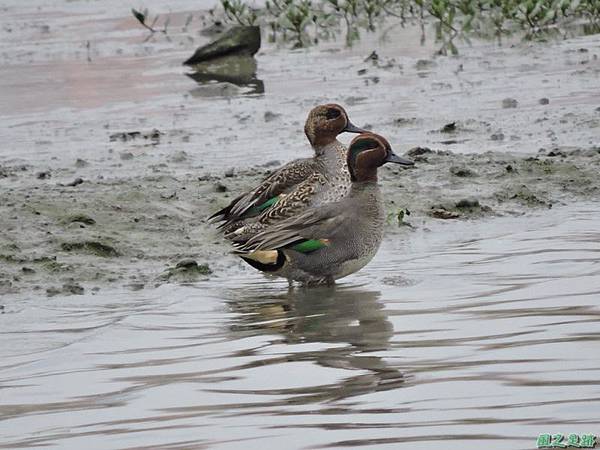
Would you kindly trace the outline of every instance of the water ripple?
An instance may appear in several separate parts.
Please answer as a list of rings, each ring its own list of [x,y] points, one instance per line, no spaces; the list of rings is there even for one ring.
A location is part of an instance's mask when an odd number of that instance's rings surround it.
[[[428,233],[404,243],[391,239],[368,269],[349,278],[335,288],[293,289],[250,272],[190,286],[163,286],[155,290],[54,299],[51,305],[28,301],[9,308],[13,313],[0,316],[2,341],[0,372],[0,448],[240,448],[321,448],[357,446],[407,448],[532,448],[539,432],[590,432],[600,421],[592,411],[600,411],[600,365],[596,356],[600,332],[598,253],[600,249],[597,208],[582,206],[554,210],[552,215],[533,216],[524,227],[515,227],[511,218],[462,225],[464,238]],[[506,228],[522,230],[507,234]]]

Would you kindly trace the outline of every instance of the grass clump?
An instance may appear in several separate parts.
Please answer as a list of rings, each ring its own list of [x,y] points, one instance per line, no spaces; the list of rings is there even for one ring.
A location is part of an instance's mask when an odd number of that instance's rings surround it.
[[[388,20],[395,19],[403,25],[410,23],[420,24],[422,28],[430,24],[435,27],[436,39],[442,43],[441,53],[458,53],[453,41],[459,36],[468,41],[469,36],[488,37],[499,37],[516,32],[523,32],[525,37],[532,38],[546,34],[565,34],[571,25],[583,25],[585,34],[600,33],[600,0],[266,0],[264,8],[254,9],[244,0],[220,0],[225,21],[245,25],[262,25],[270,30],[270,40],[282,40],[293,43],[296,48],[318,43],[320,39],[328,39],[344,32],[348,44],[359,38],[362,30],[374,31]]]

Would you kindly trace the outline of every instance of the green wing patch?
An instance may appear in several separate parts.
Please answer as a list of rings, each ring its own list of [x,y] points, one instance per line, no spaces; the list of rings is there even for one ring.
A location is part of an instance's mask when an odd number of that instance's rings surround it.
[[[248,211],[248,215],[251,216],[257,215],[274,205],[279,201],[279,196],[276,196],[259,205],[252,208]]]
[[[291,249],[301,253],[309,253],[327,246],[328,245],[328,241],[324,239],[317,240],[315,239],[310,239],[297,244],[291,247]]]

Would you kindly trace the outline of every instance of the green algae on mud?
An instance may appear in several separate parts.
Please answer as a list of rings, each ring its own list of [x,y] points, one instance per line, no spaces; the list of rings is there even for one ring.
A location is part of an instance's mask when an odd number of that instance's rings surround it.
[[[67,287],[75,281],[85,287],[98,290],[110,286],[134,289],[166,283],[185,283],[212,277],[220,277],[246,269],[230,252],[230,248],[206,221],[209,214],[227,204],[235,193],[251,188],[270,171],[260,167],[251,167],[235,172],[226,170],[227,175],[210,173],[182,176],[171,173],[167,166],[159,177],[138,175],[105,181],[90,181],[70,188],[41,181],[27,171],[15,171],[13,167],[3,165],[3,170],[14,173],[13,186],[0,192],[0,226],[5,231],[0,237],[0,293],[11,293],[45,290],[50,294],[78,292]],[[403,223],[411,226],[397,226],[398,221],[389,221],[387,229],[388,239],[401,238],[406,233],[422,232],[439,219],[472,220],[508,215],[523,215],[533,211],[595,198],[600,188],[600,152],[595,146],[588,149],[565,149],[535,156],[527,156],[495,152],[472,155],[422,149],[408,153],[421,155],[416,166],[410,169],[384,168],[380,175],[388,213],[396,216],[399,210],[411,212],[409,217],[403,216]],[[457,175],[456,167],[473,172],[478,176]]]

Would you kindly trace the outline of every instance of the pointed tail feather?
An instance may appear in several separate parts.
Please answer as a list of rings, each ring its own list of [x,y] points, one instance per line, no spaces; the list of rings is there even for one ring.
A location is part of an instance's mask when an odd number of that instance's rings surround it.
[[[237,203],[243,198],[243,195],[237,197],[233,200],[225,207],[208,217],[208,221],[211,223],[234,220],[237,219],[237,216],[232,216],[232,212]]]

